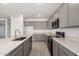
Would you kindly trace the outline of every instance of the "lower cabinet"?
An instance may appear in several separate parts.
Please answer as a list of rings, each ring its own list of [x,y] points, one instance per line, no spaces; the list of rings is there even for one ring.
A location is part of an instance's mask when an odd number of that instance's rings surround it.
[[[72,52],[68,49],[63,46],[54,40],[53,41],[53,56],[78,56]]]
[[[18,52],[15,56],[23,56],[23,49],[22,49],[19,51]]]
[[[24,44],[24,56],[30,55],[29,54],[32,48],[32,37],[30,37],[29,40],[25,41]]]
[[[9,54],[8,56],[23,56],[23,44],[22,44],[19,46],[14,50],[10,53]]]
[[[63,54],[66,56],[76,56],[76,54],[75,54],[65,47],[60,44],[59,45],[59,52],[62,51],[63,53],[62,55],[60,52],[59,55],[61,54],[63,57]]]
[[[29,53],[29,44],[25,46],[24,49],[24,56],[27,56]]]
[[[66,56],[68,55],[64,53],[66,52],[63,52],[59,47],[59,56]]]
[[[45,40],[44,41],[45,37],[45,34],[40,33],[37,33],[33,34],[33,40],[31,41],[33,41],[36,42],[34,41],[39,42],[44,42]]]
[[[48,37],[45,33],[44,35],[44,41],[47,46],[47,44]]]
[[[53,40],[53,49],[52,47],[53,51],[51,52],[53,52],[53,56],[58,56],[58,43],[57,42]]]
[[[14,50],[10,53],[9,52],[8,56],[28,56],[32,48],[32,36],[29,38],[24,42],[20,45]]]

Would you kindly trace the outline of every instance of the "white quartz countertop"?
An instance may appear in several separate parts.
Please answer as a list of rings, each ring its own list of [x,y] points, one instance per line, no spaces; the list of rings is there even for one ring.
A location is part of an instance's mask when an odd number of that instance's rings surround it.
[[[53,38],[53,40],[54,40],[60,44],[65,47],[69,50],[73,52],[75,54],[79,56],[79,41],[69,39],[61,38]]]
[[[0,56],[6,56],[7,55],[17,47],[21,44],[31,36],[33,35],[28,36],[26,39],[25,39],[21,41],[11,41],[15,39],[16,38],[8,38],[0,39]],[[24,35],[24,37],[25,37],[25,36]]]

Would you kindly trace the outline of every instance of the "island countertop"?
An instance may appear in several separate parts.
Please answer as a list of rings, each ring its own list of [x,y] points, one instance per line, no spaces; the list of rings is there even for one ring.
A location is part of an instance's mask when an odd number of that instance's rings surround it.
[[[15,39],[14,37],[4,38],[5,39],[0,39],[0,56],[6,56],[7,55],[17,47],[30,37],[33,35],[29,35],[28,37],[27,35],[27,38],[21,41],[11,41]],[[25,36],[24,35],[24,37],[25,37]]]

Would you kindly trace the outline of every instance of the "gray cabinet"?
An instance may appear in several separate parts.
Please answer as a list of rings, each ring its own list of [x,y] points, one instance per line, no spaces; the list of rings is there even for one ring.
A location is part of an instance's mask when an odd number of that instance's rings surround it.
[[[77,3],[67,3],[69,4],[65,3],[61,5],[59,9],[59,27],[70,27],[79,26],[79,4]]]
[[[58,43],[57,42],[53,40],[53,49],[52,47],[53,51],[51,52],[53,52],[53,56],[58,56]]]
[[[76,56],[76,54],[75,54],[60,44],[59,44],[59,49],[61,49],[62,53],[64,53],[66,56]],[[58,54],[61,55],[61,53]],[[59,51],[60,51],[60,50]],[[63,55],[63,54],[62,55]]]
[[[10,56],[23,56],[23,44],[22,44],[19,46],[8,55]]]
[[[27,39],[26,40],[25,42],[24,42],[15,49],[10,53],[9,52],[8,56],[28,56],[32,48],[32,36]]]
[[[25,56],[29,55],[30,49],[30,45],[28,44],[26,45],[24,45],[24,56]]]
[[[60,47],[59,50],[59,56],[66,56],[68,55],[64,53],[61,49]]]
[[[53,16],[53,20],[56,20],[59,16],[58,12],[59,14],[59,11],[57,9]]]
[[[56,20],[58,17],[59,19],[59,14],[58,16],[59,11],[57,9],[56,12],[54,14],[52,18],[52,22]]]
[[[47,41],[48,37],[45,33],[44,38],[45,36],[44,40],[46,45],[47,45]]]
[[[32,48],[32,37],[29,37],[31,38],[27,38],[29,39],[25,41],[24,44],[24,56],[30,55],[29,54]]]
[[[79,3],[63,3],[52,16],[49,18],[48,23],[48,28],[52,28],[52,25],[51,27],[52,21],[53,21],[57,18],[59,18],[59,27],[79,27]]]
[[[45,37],[45,34],[41,33],[37,33],[33,34],[33,40],[31,41],[34,41],[39,42],[44,41]]]
[[[47,23],[47,27],[48,29],[52,29],[53,27],[52,26],[52,22],[56,20],[59,16],[58,15],[58,10],[56,10],[56,12],[48,19]]]
[[[15,56],[23,56],[23,48],[20,50],[19,50]]]
[[[42,29],[47,29],[47,21],[25,21],[24,24],[26,26],[33,26],[33,28],[37,30]]]
[[[68,6],[68,26],[79,26],[79,3],[69,3]]]
[[[53,56],[76,56],[76,54],[75,54],[65,47],[60,44],[54,40],[53,41],[53,49],[52,53],[53,51]]]
[[[68,27],[67,20],[67,3],[65,3],[61,5],[59,9],[59,27]]]

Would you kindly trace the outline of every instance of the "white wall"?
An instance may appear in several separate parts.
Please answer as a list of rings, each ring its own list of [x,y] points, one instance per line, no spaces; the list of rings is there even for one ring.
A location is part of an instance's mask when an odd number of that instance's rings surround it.
[[[20,32],[20,35],[23,35],[23,25],[24,27],[23,22],[23,16],[21,15],[17,16],[15,16],[11,17],[11,37],[15,37],[15,31],[16,29],[20,30],[21,34]]]

